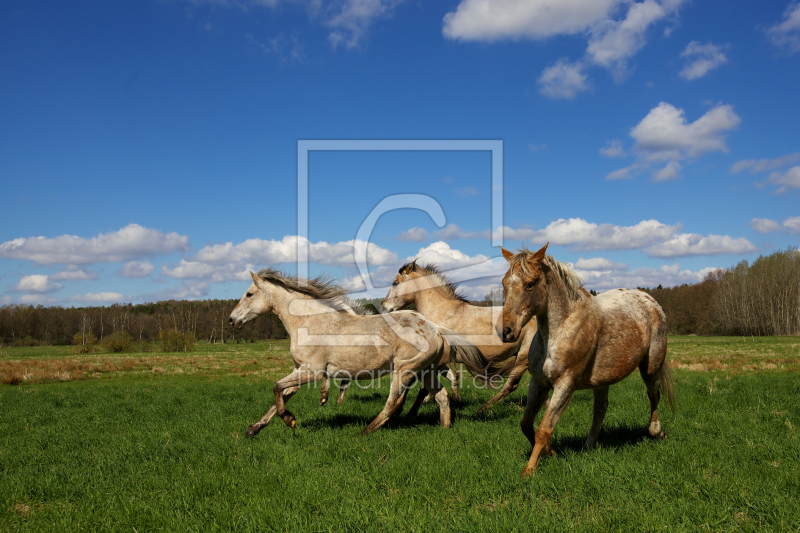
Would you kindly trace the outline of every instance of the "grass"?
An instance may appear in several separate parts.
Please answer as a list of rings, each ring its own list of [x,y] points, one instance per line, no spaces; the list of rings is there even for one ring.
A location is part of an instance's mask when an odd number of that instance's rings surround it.
[[[287,364],[285,351],[274,354],[260,344],[201,347],[194,354],[181,354],[159,374],[145,368],[163,354],[144,354],[140,367],[101,374],[101,378],[52,383],[24,381],[18,386],[0,386],[0,531],[108,530],[117,531],[198,530],[253,531],[468,531],[479,530],[514,531],[681,531],[797,531],[800,527],[797,497],[800,492],[800,386],[795,372],[751,367],[759,352],[746,352],[739,367],[701,371],[677,369],[680,411],[661,414],[669,440],[656,442],[645,437],[648,408],[643,383],[636,375],[611,388],[609,409],[597,450],[582,450],[591,417],[591,392],[577,392],[553,435],[557,456],[545,459],[532,479],[517,479],[531,451],[518,426],[525,399],[521,389],[481,419],[470,416],[493,392],[466,386],[461,401],[454,401],[456,417],[452,429],[440,430],[435,405],[426,404],[417,418],[399,417],[368,438],[355,436],[382,408],[388,387],[367,390],[352,386],[343,405],[318,406],[318,390],[301,390],[288,404],[299,420],[295,434],[278,419],[254,438],[244,438],[244,427],[259,418],[271,403],[271,385]],[[670,338],[676,359],[713,350],[704,338]],[[34,361],[70,358],[30,352],[26,358],[13,353],[14,359]],[[783,350],[783,339],[762,343],[763,352]],[[198,368],[191,359],[198,356],[213,361]],[[169,368],[199,369],[175,374]]]

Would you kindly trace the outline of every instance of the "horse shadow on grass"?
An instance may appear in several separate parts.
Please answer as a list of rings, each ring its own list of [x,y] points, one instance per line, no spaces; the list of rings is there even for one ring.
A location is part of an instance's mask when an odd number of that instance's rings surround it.
[[[639,426],[619,425],[607,428],[602,427],[595,449],[620,450],[644,444],[658,442],[660,439],[649,436],[647,423]],[[549,443],[557,455],[562,455],[567,451],[575,453],[591,453],[595,450],[587,448],[585,442],[588,435],[588,430],[586,435],[574,435],[561,437],[555,436]],[[532,447],[528,446],[519,454],[525,460],[529,459],[532,452]]]

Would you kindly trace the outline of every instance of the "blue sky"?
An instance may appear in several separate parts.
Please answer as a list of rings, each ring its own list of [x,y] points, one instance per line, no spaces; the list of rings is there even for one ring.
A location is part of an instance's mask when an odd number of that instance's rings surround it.
[[[708,271],[800,243],[800,104],[800,4],[794,2],[651,0],[518,0],[422,2],[407,0],[171,0],[46,2],[9,0],[0,6],[0,179],[0,304],[94,305],[176,298],[239,298],[247,286],[247,270],[271,265],[295,271],[297,231],[297,141],[301,139],[494,139],[503,141],[503,229],[506,248],[549,246],[553,256],[574,266],[591,289],[699,282]],[[489,152],[385,152],[312,152],[309,161],[309,234],[312,275],[328,271],[353,291],[363,286],[353,262],[353,241],[364,219],[384,197],[407,192],[432,196],[443,208],[447,225],[440,229],[423,211],[407,209],[383,214],[372,232],[368,255],[374,286],[385,286],[402,263],[416,256],[451,269],[477,264],[463,279],[469,296],[480,297],[497,282],[504,264],[491,240],[491,156]]]

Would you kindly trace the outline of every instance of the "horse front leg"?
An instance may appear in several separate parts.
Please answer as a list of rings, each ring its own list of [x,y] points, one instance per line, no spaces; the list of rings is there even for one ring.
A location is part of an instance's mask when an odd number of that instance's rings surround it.
[[[542,421],[536,431],[534,446],[530,459],[526,466],[521,473],[519,477],[524,477],[532,475],[539,463],[540,457],[547,454],[553,454],[552,449],[549,444],[553,432],[557,423],[571,399],[574,389],[574,385],[571,378],[567,376],[562,376],[554,386],[554,391]]]
[[[273,404],[262,418],[257,422],[248,426],[245,434],[249,436],[254,436],[269,423],[276,413],[278,408]],[[293,396],[299,389],[299,387],[291,387],[283,391],[284,400],[287,400]]]
[[[460,384],[460,372],[457,372],[445,365],[440,370],[440,374],[444,376],[448,381],[450,381],[453,392],[452,396],[454,399],[459,400],[461,399],[459,394]]]
[[[603,387],[605,388],[594,389],[593,419],[589,434],[586,441],[585,446],[590,449],[594,447],[597,441],[602,423],[606,413],[608,405],[608,387]]]
[[[329,389],[330,377],[326,376],[323,380],[323,382],[320,393],[320,406],[325,405],[328,399],[329,395]]]
[[[349,380],[342,379],[339,386],[340,390],[337,399],[337,405],[341,405],[344,400],[345,394],[351,383],[351,381]]]
[[[542,406],[546,403],[550,389],[542,385],[532,378],[529,384],[527,400],[524,413],[520,423],[521,429],[533,448],[535,445],[535,432],[533,427],[535,419]]]
[[[402,408],[408,389],[416,379],[415,373],[410,371],[395,370],[392,375],[392,382],[390,388],[390,393],[384,408],[379,414],[359,435],[366,435],[372,433],[383,425],[397,412]]]
[[[441,385],[437,372],[429,372],[423,379],[424,386],[434,397],[440,409],[440,425],[445,428],[449,428],[451,424],[451,413],[449,405],[449,394],[446,388]]]

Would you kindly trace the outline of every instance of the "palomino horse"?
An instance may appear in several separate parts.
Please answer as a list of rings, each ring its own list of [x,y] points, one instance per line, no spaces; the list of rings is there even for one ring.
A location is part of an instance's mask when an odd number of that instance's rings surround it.
[[[670,408],[675,408],[675,383],[669,366],[665,361],[667,346],[665,315],[656,301],[644,291],[616,289],[594,297],[584,289],[580,280],[568,266],[545,254],[546,245],[536,253],[524,250],[514,254],[502,248],[502,253],[509,263],[509,269],[503,280],[505,299],[502,321],[497,327],[505,342],[515,342],[523,328],[534,315],[539,325],[529,353],[529,367],[532,377],[529,386],[527,404],[521,423],[521,429],[533,447],[531,457],[521,476],[531,475],[538,465],[541,455],[553,455],[549,442],[557,422],[568,404],[575,390],[594,389],[593,421],[585,445],[590,448],[595,445],[608,404],[608,387],[626,377],[638,367],[647,389],[651,411],[649,435],[666,438],[657,411],[662,386]],[[535,432],[533,426],[536,415],[547,399],[551,388],[553,393],[543,418]]]
[[[528,351],[536,329],[536,321],[532,320],[525,325],[522,332],[514,342],[503,343],[496,333],[491,307],[479,307],[469,304],[459,292],[458,285],[448,279],[446,275],[434,265],[418,266],[415,261],[402,266],[381,306],[390,313],[415,303],[417,311],[435,323],[451,329],[476,344],[489,364],[482,373],[488,380],[494,375],[509,375],[500,391],[475,413],[480,413],[507,396],[516,389],[528,365]],[[515,358],[510,363],[500,367],[499,363]],[[469,337],[481,335],[481,340]]]
[[[261,419],[248,427],[246,434],[255,436],[276,414],[294,429],[296,417],[285,408],[285,402],[304,384],[328,378],[373,379],[386,374],[392,374],[390,393],[384,409],[364,430],[364,434],[374,432],[402,407],[408,387],[419,378],[425,391],[433,394],[440,408],[440,423],[444,428],[450,425],[449,393],[439,382],[437,368],[449,361],[464,363],[469,368],[481,368],[486,365],[479,350],[448,329],[438,326],[418,313],[408,311],[390,315],[355,315],[344,300],[342,289],[322,279],[306,280],[289,276],[272,269],[263,269],[256,275],[251,273],[253,282],[229,317],[230,323],[237,327],[270,310],[276,313],[290,334],[290,353],[296,369],[274,385],[275,403]]]

